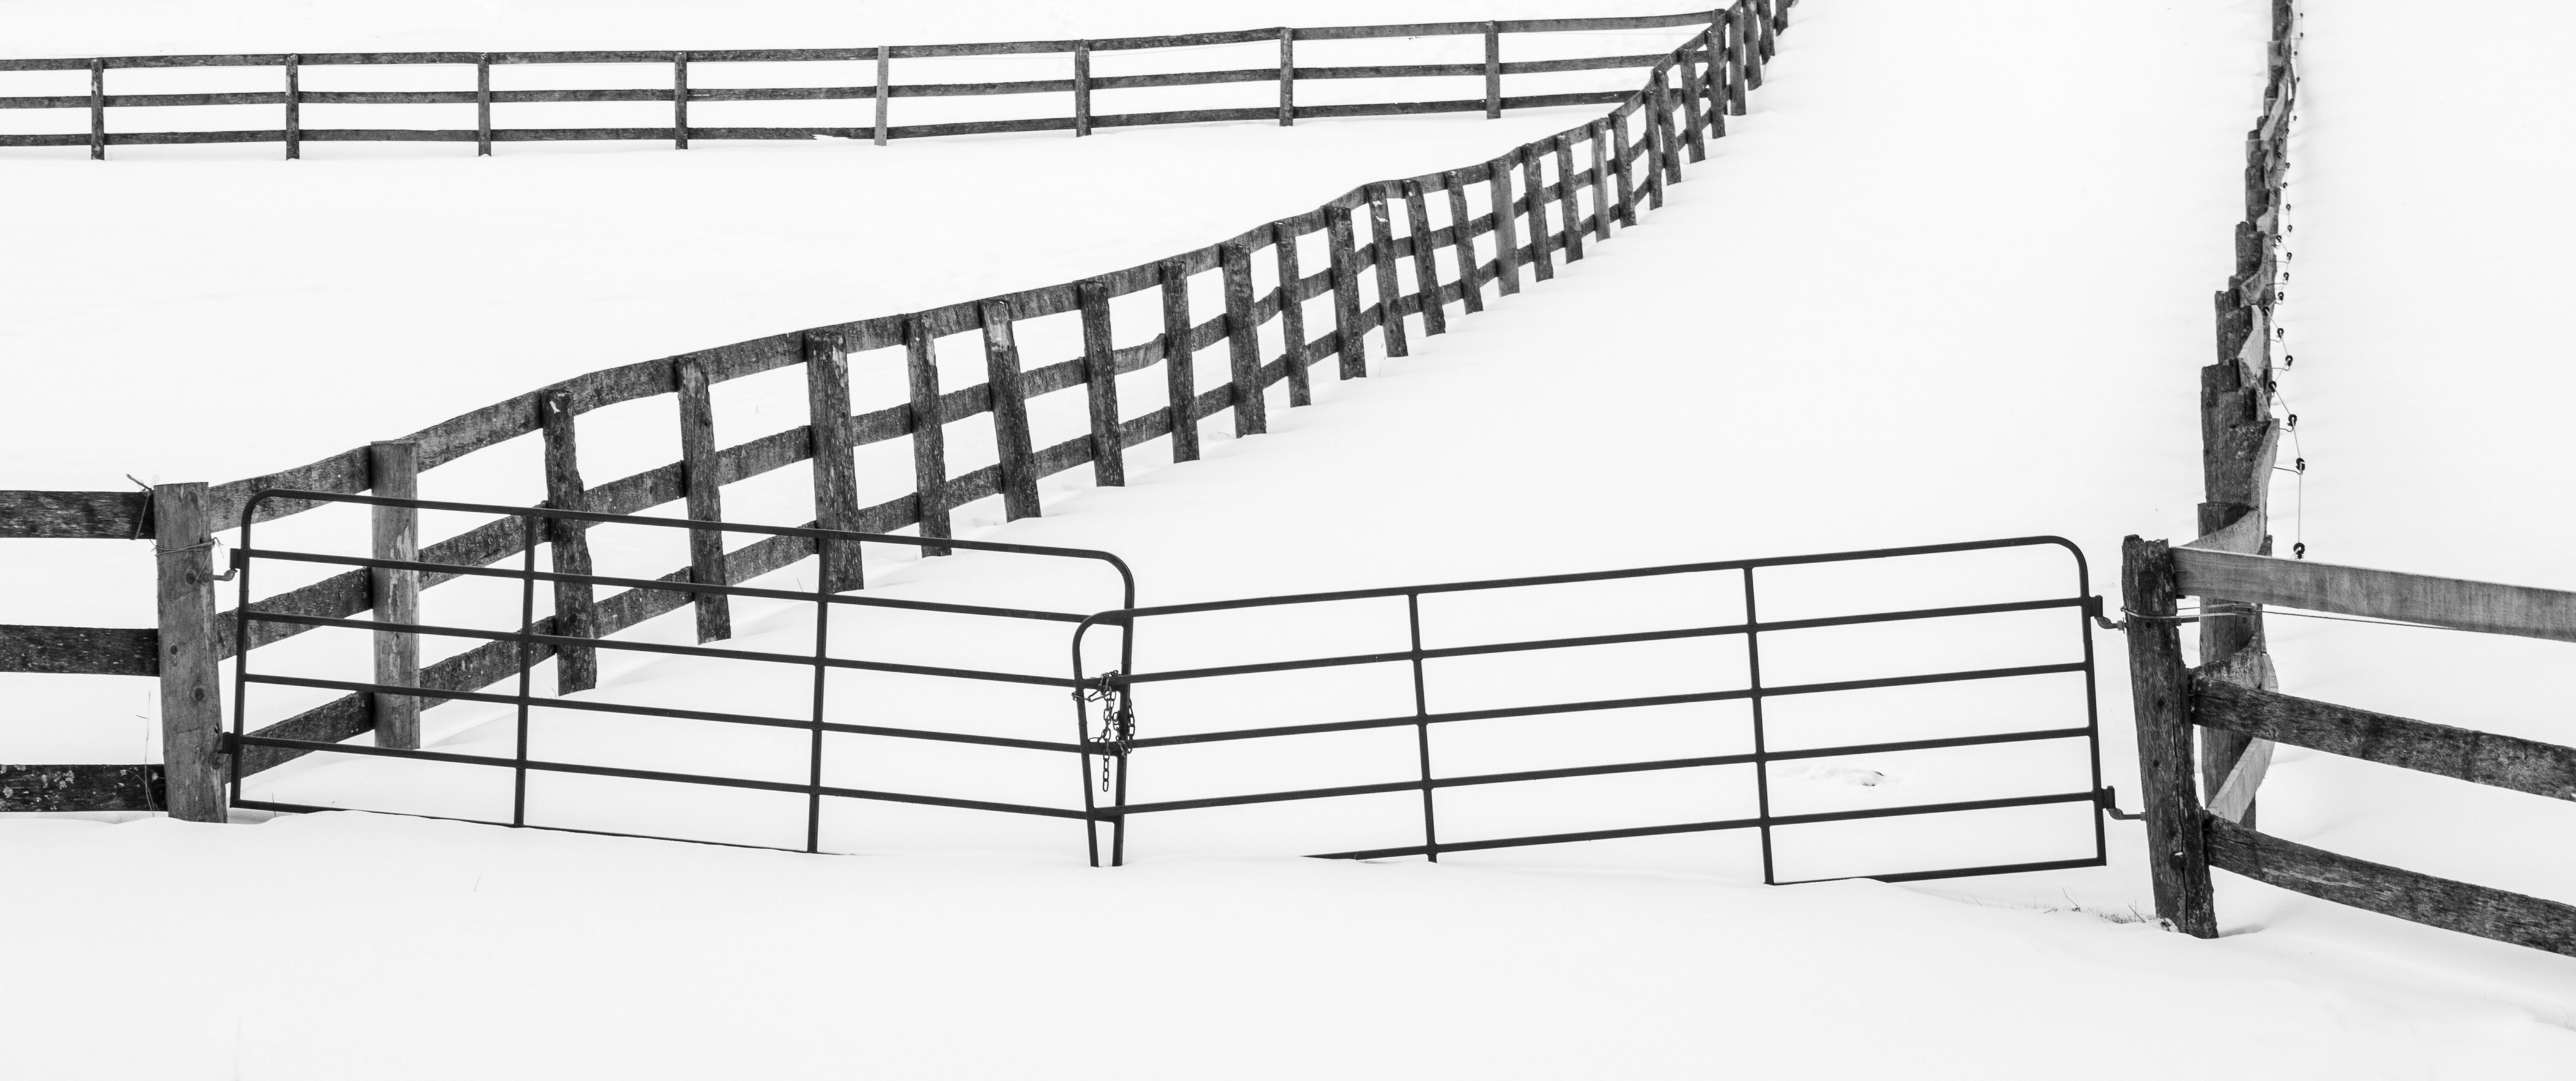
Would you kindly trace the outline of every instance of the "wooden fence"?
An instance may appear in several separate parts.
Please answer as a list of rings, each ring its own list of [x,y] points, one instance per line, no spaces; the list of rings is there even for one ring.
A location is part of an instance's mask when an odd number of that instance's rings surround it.
[[[811,460],[818,527],[874,533],[915,525],[925,537],[948,537],[954,507],[998,494],[1010,519],[1039,514],[1038,479],[1087,465],[1099,485],[1123,485],[1125,449],[1168,435],[1176,462],[1199,457],[1198,422],[1228,411],[1238,436],[1266,430],[1266,389],[1284,382],[1288,407],[1310,403],[1310,368],[1330,356],[1341,379],[1365,377],[1372,330],[1387,356],[1407,355],[1413,317],[1424,335],[1443,334],[1448,319],[1543,280],[1655,207],[1758,86],[1792,0],[1738,0],[1705,29],[1651,64],[1647,78],[1604,116],[1460,169],[1368,184],[1304,214],[1262,224],[1216,244],[1096,277],[923,311],[818,327],[590,373],[474,411],[393,442],[357,448],[293,469],[218,485],[168,484],[138,492],[0,492],[0,537],[156,540],[161,625],[142,629],[0,626],[0,671],[151,676],[161,681],[164,764],[0,767],[0,810],[151,810],[220,821],[218,662],[302,632],[303,626],[253,623],[252,641],[234,641],[233,620],[215,610],[210,537],[263,489],[410,494],[420,473],[521,435],[541,434],[548,505],[620,514],[681,502],[692,520],[722,520],[722,486]],[[678,396],[682,461],[589,486],[580,473],[575,418],[608,405],[668,394]],[[709,386],[802,363],[815,423],[722,449],[713,440]],[[423,574],[415,584],[353,571],[262,600],[261,610],[340,619],[371,610],[384,622],[452,575]],[[679,593],[632,590],[594,600],[585,589],[562,589],[535,633],[605,636],[690,603]],[[379,516],[376,555],[480,567],[524,551],[523,530],[507,520],[418,546],[406,520]],[[331,742],[370,733],[416,740],[403,705],[348,695],[260,730],[260,735]],[[476,690],[518,673],[518,646],[496,643],[408,672],[400,653],[379,646],[376,683]],[[739,583],[811,555],[802,538],[775,538],[729,552],[704,544],[664,580]],[[916,490],[872,507],[858,505],[852,453],[858,447],[909,436]],[[856,413],[850,399],[849,354],[900,349],[909,375],[909,399]],[[1024,365],[1012,331],[1014,322],[1077,312],[1084,355],[1048,364]],[[1032,445],[1027,400],[1078,388],[1087,400],[1089,432],[1045,447]],[[946,467],[944,425],[990,412],[999,462],[955,477]],[[1137,345],[1113,346],[1110,299],[1158,292],[1162,332]],[[978,334],[988,380],[944,391],[934,361],[943,337]],[[1166,404],[1131,418],[1120,409],[1117,374],[1164,367]],[[545,540],[558,570],[587,571],[587,545],[576,531]],[[1220,276],[1224,311],[1193,313],[1189,282],[1209,272]],[[1194,370],[1200,351],[1223,345],[1228,382],[1201,392]],[[723,598],[697,599],[700,641],[730,635]],[[576,649],[558,667],[558,691],[583,690],[592,676]],[[1322,232],[1329,265],[1301,267],[1297,239]],[[279,765],[300,751],[245,751],[245,774]],[[1255,296],[1252,259],[1274,259],[1279,286]],[[1308,301],[1329,297],[1330,327],[1308,328]],[[1279,322],[1284,349],[1265,359],[1258,330]],[[312,504],[263,502],[258,521],[300,513]],[[1431,226],[1432,204],[1445,204],[1449,225]],[[1475,242],[1489,236],[1494,258],[1481,259]],[[1404,292],[1398,266],[1409,267],[1416,287]]]
[[[773,50],[245,54],[0,60],[0,71],[88,71],[87,94],[0,97],[0,109],[83,110],[89,119],[87,132],[0,135],[0,147],[88,147],[93,158],[104,158],[109,145],[282,142],[286,158],[298,158],[304,141],[471,141],[486,155],[496,141],[665,140],[684,150],[694,140],[887,139],[1015,132],[1070,131],[1079,137],[1101,127],[1273,119],[1282,125],[1313,118],[1481,111],[1494,118],[1507,109],[1617,103],[1631,96],[1626,90],[1504,96],[1505,77],[1657,66],[1665,54],[1503,61],[1505,35],[1690,27],[1712,24],[1723,12],[1706,10],[1661,16],[1517,20],[1309,28],[1276,27],[1238,31],[1108,39]],[[1482,37],[1485,57],[1477,63],[1297,67],[1297,42],[1457,36]],[[873,101],[871,124],[800,127],[696,126],[688,118],[691,102]],[[1095,54],[1206,46],[1276,43],[1277,65],[1210,71],[1094,76],[1091,70]],[[690,86],[691,65],[798,62],[872,62],[875,77],[870,85],[724,88]],[[1091,98],[1099,92],[1237,83],[1276,83],[1276,106],[1094,114]],[[492,122],[495,104],[669,102],[670,125],[642,127],[506,128]],[[472,65],[474,88],[430,91],[323,91],[302,89],[302,73],[313,66]],[[1295,92],[1299,81],[1480,77],[1480,98],[1300,106]],[[894,98],[1068,95],[1070,113],[1049,117],[940,123],[892,124]],[[107,75],[112,69],[256,67],[279,69],[278,89],[252,92],[110,94]],[[649,65],[669,70],[668,88],[493,90],[493,67],[561,64]],[[897,60],[1050,54],[1066,58],[1066,78],[1010,81],[898,83],[891,80]],[[228,131],[110,132],[109,111],[120,107],[273,106],[281,109],[279,128]],[[456,129],[306,128],[300,121],[304,105],[428,105],[475,105],[476,126]],[[1769,9],[1786,8],[1784,0],[1765,0]]]
[[[2408,574],[2145,541],[2133,536],[2126,539],[2123,573],[2130,657],[2157,911],[2181,930],[2203,938],[2217,935],[2209,868],[2216,867],[2305,894],[2442,928],[2576,956],[2576,906],[2408,871],[2260,834],[2247,818],[2252,793],[2219,788],[2206,807],[2195,796],[2190,736],[2194,727],[2267,743],[2278,742],[2560,800],[2576,800],[2576,749],[2383,714],[2277,693],[2238,658],[2186,669],[2179,648],[2177,598],[2202,597],[2201,626],[2210,626],[2209,597],[2460,630],[2576,642],[2576,593]]]

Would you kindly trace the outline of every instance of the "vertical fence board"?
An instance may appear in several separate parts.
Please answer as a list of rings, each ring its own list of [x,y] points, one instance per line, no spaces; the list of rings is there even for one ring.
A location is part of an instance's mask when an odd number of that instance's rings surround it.
[[[157,584],[159,685],[168,813],[185,821],[225,822],[226,809],[218,758],[222,721],[207,485],[201,483],[154,485],[152,499]]]
[[[1488,119],[1498,119],[1501,115],[1501,75],[1500,36],[1497,23],[1488,21],[1484,31],[1485,59],[1485,96]]]
[[[887,141],[890,81],[890,47],[880,45],[877,50],[875,61],[875,96],[873,102],[874,125],[873,136],[873,145],[884,146]]]
[[[1078,41],[1073,54],[1074,133],[1076,138],[1091,135],[1091,49],[1088,40]]]
[[[1552,233],[1547,221],[1547,204],[1538,142],[1521,147],[1518,153],[1523,188],[1528,207],[1528,232],[1532,254],[1532,267],[1536,280],[1544,282],[1554,278],[1553,262],[1549,249],[1549,239]]]
[[[1631,151],[1625,118],[1614,113],[1607,122],[1611,139],[1611,162],[1617,191],[1616,196],[1618,223],[1623,229],[1635,226],[1636,195],[1635,184],[1631,174]]]
[[[948,539],[952,536],[948,475],[944,457],[944,417],[936,363],[935,337],[919,318],[906,319],[904,332],[910,400],[911,432],[916,479],[919,532],[923,538]],[[945,547],[924,547],[924,556],[945,556],[952,550]]]
[[[1258,324],[1254,317],[1254,303],[1249,251],[1241,244],[1228,243],[1221,248],[1221,268],[1232,383],[1235,391],[1234,418],[1237,437],[1266,433],[1266,405],[1258,344]]]
[[[1124,486],[1123,453],[1109,294],[1106,284],[1092,279],[1078,284],[1094,480],[1099,486]]]
[[[1278,122],[1280,126],[1293,126],[1295,113],[1294,98],[1294,30],[1283,26],[1278,32],[1279,51]]]
[[[1331,270],[1340,376],[1344,379],[1364,378],[1367,374],[1365,342],[1361,331],[1354,231],[1350,209],[1329,204],[1325,209],[1331,257]]]
[[[1284,345],[1283,364],[1289,389],[1290,407],[1302,407],[1311,404],[1311,392],[1307,334],[1304,316],[1305,302],[1298,296],[1298,285],[1302,280],[1298,251],[1299,235],[1291,220],[1275,222],[1272,229],[1278,271],[1281,320]]]
[[[707,522],[722,521],[720,458],[714,433],[710,382],[703,363],[697,356],[679,357],[674,366],[682,456],[681,475],[687,518]],[[701,584],[726,585],[732,582],[726,563],[723,534],[713,530],[691,530],[688,539],[691,556],[690,581]],[[701,643],[731,638],[729,596],[701,592],[693,596],[696,639]]]
[[[579,470],[574,414],[569,391],[548,391],[541,399],[547,505],[557,509],[588,510],[585,490]],[[558,581],[553,584],[557,634],[574,638],[597,638],[597,620],[591,584]],[[547,526],[552,571],[563,574],[588,575],[594,573],[583,522],[551,521]],[[557,692],[562,695],[596,687],[596,651],[589,647],[569,646],[557,650]]]
[[[2169,546],[2131,536],[2124,540],[2122,578],[2124,608],[2129,612],[2127,638],[2152,882],[2157,913],[2183,932],[2204,938],[2216,937],[2216,928],[2200,804],[2195,794],[2188,675],[2181,656],[2175,612],[2178,586]]]
[[[1743,9],[1739,5],[1728,9],[1725,22],[1726,44],[1726,85],[1729,115],[1746,116],[1748,99],[1745,50],[1743,30]]]
[[[477,140],[477,156],[490,156],[492,151],[492,127],[491,68],[488,54],[478,55],[476,68]]]
[[[1161,263],[1159,275],[1164,327],[1162,337],[1174,462],[1194,461],[1199,457],[1199,433],[1190,409],[1197,393],[1193,352],[1189,345],[1191,324],[1186,263],[1178,258]]]
[[[370,491],[381,498],[418,499],[418,447],[412,442],[374,442],[369,447]],[[382,568],[370,568],[370,608],[377,623],[420,624],[420,577],[417,571]],[[414,562],[419,560],[418,510],[410,507],[373,506],[371,511],[371,555],[375,559]],[[372,634],[373,683],[392,686],[419,686],[419,634],[379,630]],[[375,693],[370,698],[377,747],[418,750],[421,701],[418,697]]]
[[[90,156],[92,160],[105,160],[105,148],[104,60],[92,59],[90,66]]]
[[[1615,205],[1611,195],[1611,151],[1608,146],[1607,122],[1596,120],[1589,127],[1591,159],[1591,175],[1595,220],[1595,238],[1604,242],[1612,235]]]
[[[1497,253],[1497,284],[1499,295],[1513,295],[1520,291],[1519,233],[1512,184],[1510,156],[1489,161],[1486,168]]]
[[[1445,308],[1441,301],[1435,245],[1428,215],[1424,191],[1418,181],[1406,180],[1403,186],[1408,231],[1413,247],[1413,263],[1416,281],[1416,298],[1423,322],[1423,329],[1426,337],[1445,333]]]
[[[1659,155],[1663,164],[1663,183],[1680,183],[1683,178],[1682,145],[1676,133],[1675,113],[1678,107],[1670,80],[1671,70],[1659,67],[1653,74],[1651,84],[1653,91],[1649,99],[1653,106],[1656,135],[1659,145]]]
[[[1462,312],[1470,314],[1481,312],[1484,306],[1480,286],[1479,262],[1476,257],[1468,202],[1465,192],[1467,182],[1458,170],[1444,172],[1444,182],[1450,214],[1452,242],[1461,290]]]
[[[284,59],[284,127],[285,159],[292,160],[300,158],[301,129],[300,124],[300,57],[290,53]]]
[[[1698,52],[1694,43],[1684,47],[1676,71],[1680,86],[1680,103],[1683,119],[1683,132],[1691,163],[1705,162],[1706,157],[1706,144],[1703,134],[1700,82],[1697,65]]]
[[[1721,24],[1713,24],[1706,32],[1698,83],[1694,90],[1702,99],[1702,113],[1710,139],[1721,138],[1727,134],[1725,119],[1728,110],[1725,86],[1725,67],[1721,44],[1723,33]]]
[[[1561,135],[1553,140],[1553,156],[1558,173],[1557,191],[1565,260],[1570,263],[1584,258],[1582,218],[1572,147],[1573,140],[1567,136]]]
[[[1014,315],[1009,300],[995,299],[984,301],[980,307],[999,465],[1006,518],[1012,520],[1040,515],[1036,476],[1032,464],[1031,434],[1019,357],[1012,325]]]
[[[826,530],[861,531],[854,453],[856,448],[850,430],[852,410],[846,350],[837,333],[810,331],[802,336],[802,350],[806,366],[813,493],[817,527]],[[864,587],[861,545],[850,541],[820,541],[829,549],[827,558],[820,560],[819,590],[834,594]]]
[[[1371,251],[1377,292],[1382,313],[1381,326],[1386,353],[1390,357],[1409,356],[1409,345],[1401,307],[1402,295],[1386,188],[1382,185],[1372,185],[1368,202],[1372,235]]]

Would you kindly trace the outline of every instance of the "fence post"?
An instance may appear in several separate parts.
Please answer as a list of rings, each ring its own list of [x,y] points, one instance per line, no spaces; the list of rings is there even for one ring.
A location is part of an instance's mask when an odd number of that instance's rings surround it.
[[[92,160],[105,160],[105,109],[103,79],[105,70],[103,59],[92,59],[90,66],[90,156]]]
[[[674,131],[675,148],[686,150],[689,146],[689,127],[687,113],[688,94],[687,77],[687,53],[674,53],[673,58],[673,73]]]
[[[1625,117],[1614,111],[1607,120],[1611,135],[1613,172],[1616,180],[1618,221],[1621,228],[1633,228],[1636,221],[1636,185],[1631,173],[1632,150],[1627,133]]]
[[[2185,933],[2204,939],[2217,936],[2201,807],[2194,790],[2189,677],[2182,660],[2175,612],[2178,590],[2170,549],[2164,541],[2145,541],[2133,535],[2124,539],[2122,579],[2134,711],[2148,843],[2148,860],[2157,914]]]
[[[1123,438],[1116,384],[1117,372],[1107,285],[1099,280],[1088,280],[1077,284],[1083,335],[1094,479],[1099,486],[1123,486]]]
[[[1775,26],[1777,19],[1776,5],[1766,0],[1758,0],[1755,4],[1755,17],[1759,29],[1758,46],[1758,58],[1765,63],[1776,55],[1776,33]],[[1759,86],[1758,77],[1755,85]]]
[[[1469,314],[1481,312],[1484,306],[1480,286],[1480,265],[1475,256],[1475,247],[1468,203],[1465,193],[1467,183],[1459,171],[1451,170],[1443,173],[1443,182],[1450,211],[1452,240],[1461,288],[1462,311]]]
[[[1227,243],[1220,248],[1221,269],[1234,399],[1234,421],[1237,437],[1266,433],[1266,405],[1258,344],[1258,324],[1255,319],[1249,251],[1240,243]]]
[[[1747,69],[1748,64],[1744,31],[1745,23],[1743,6],[1739,5],[1729,8],[1726,23],[1727,48],[1726,53],[1728,114],[1738,116],[1746,115],[1748,106]]]
[[[1741,2],[1737,5],[1743,10],[1743,77],[1747,89],[1759,89],[1764,85],[1763,66],[1768,54],[1765,48],[1766,35],[1758,5],[1748,2]]]
[[[1370,247],[1381,313],[1381,327],[1387,356],[1400,357],[1409,356],[1409,343],[1403,318],[1395,239],[1392,233],[1390,215],[1384,185],[1371,185],[1368,203],[1373,236]]]
[[[1091,135],[1090,45],[1086,38],[1077,42],[1073,55],[1074,132],[1077,138]]]
[[[1707,156],[1703,127],[1696,43],[1690,43],[1680,50],[1676,73],[1679,78],[1684,137],[1692,164],[1704,162]]]
[[[284,129],[285,159],[290,160],[300,159],[300,57],[296,54],[288,54],[284,61],[285,88],[284,93]]]
[[[903,330],[909,387],[911,432],[916,479],[919,532],[923,538],[947,539],[952,536],[947,470],[944,459],[944,412],[937,371],[934,337],[919,318],[906,319]],[[923,556],[945,556],[952,550],[944,546],[922,548]]]
[[[721,465],[714,434],[710,382],[701,359],[688,355],[675,361],[675,371],[682,454],[682,485],[689,519],[703,522],[721,521]],[[690,580],[696,584],[731,585],[721,531],[692,529],[688,534],[691,557]],[[693,595],[697,641],[703,643],[731,637],[729,596],[699,592]]]
[[[1173,462],[1198,460],[1200,448],[1194,409],[1196,390],[1193,350],[1190,345],[1191,322],[1188,291],[1188,270],[1184,259],[1174,258],[1161,263],[1159,273],[1163,315],[1162,341],[1171,426]]]
[[[1713,24],[1702,36],[1701,52],[1703,59],[1694,92],[1702,101],[1702,111],[1710,139],[1723,138],[1727,133],[1725,122],[1728,106],[1725,84],[1726,68],[1721,51],[1723,32],[1722,24]]]
[[[1291,408],[1311,405],[1308,347],[1304,317],[1304,301],[1300,294],[1302,278],[1298,253],[1299,234],[1292,220],[1284,219],[1273,224],[1273,238],[1278,270],[1281,319],[1284,347],[1284,364]]]
[[[853,445],[850,434],[851,412],[847,355],[838,334],[810,330],[801,336],[807,379],[812,485],[817,529],[857,532],[860,528]],[[856,541],[818,541],[818,592],[838,593],[864,588],[861,545]]]
[[[1595,120],[1589,126],[1592,166],[1590,171],[1594,206],[1595,240],[1605,241],[1611,237],[1614,217],[1614,205],[1611,194],[1611,153],[1607,139],[1607,121]]]
[[[1554,274],[1549,242],[1552,232],[1547,222],[1545,188],[1538,144],[1525,145],[1518,151],[1523,188],[1528,208],[1528,231],[1532,255],[1532,268],[1538,281],[1552,280]]]
[[[880,45],[877,49],[875,61],[876,89],[874,100],[874,125],[873,144],[879,146],[885,146],[887,139],[890,81],[890,46]]]
[[[1013,312],[1007,299],[990,299],[980,305],[1000,477],[999,486],[1008,520],[1037,516],[1042,512],[1031,461],[1031,436],[1020,363],[1012,326]]]
[[[1295,110],[1294,105],[1294,32],[1292,28],[1282,26],[1278,31],[1279,51],[1278,122],[1280,126],[1293,126]]]
[[[556,509],[587,510],[586,489],[579,474],[574,415],[569,391],[553,390],[541,396],[547,505]],[[597,634],[593,587],[589,582],[554,582],[555,635],[572,638],[595,638]],[[559,520],[547,521],[552,570],[556,573],[587,576],[594,572],[586,538],[587,523]],[[587,690],[597,686],[596,653],[590,647],[567,646],[557,649],[557,694]]]
[[[1499,119],[1502,114],[1501,86],[1500,36],[1497,22],[1487,21],[1484,32],[1485,56],[1485,94],[1488,119]]]
[[[1360,312],[1357,301],[1358,287],[1354,231],[1349,208],[1328,204],[1325,208],[1331,260],[1339,370],[1342,379],[1364,378],[1367,374],[1365,342],[1360,329]]]
[[[1428,337],[1445,333],[1445,308],[1438,276],[1434,235],[1429,223],[1424,191],[1419,181],[1407,180],[1402,184],[1417,287],[1417,306],[1422,315],[1424,332]]]
[[[488,54],[479,54],[477,61],[476,73],[477,81],[477,156],[491,156],[492,142],[490,60]]]
[[[1489,162],[1486,168],[1497,250],[1498,290],[1500,295],[1513,295],[1520,291],[1519,233],[1515,205],[1518,201],[1512,192],[1510,159],[1508,155]]]
[[[399,499],[418,499],[417,443],[379,441],[369,445],[370,489],[375,496]],[[371,607],[375,622],[419,625],[419,572],[378,567],[370,569]],[[408,507],[375,506],[371,508],[372,556],[378,560],[419,561],[418,509]],[[372,633],[374,683],[392,686],[419,686],[419,636],[416,632],[380,630]],[[420,698],[376,692],[370,696],[378,748],[418,749]]]
[[[170,816],[186,821],[223,822],[227,819],[219,754],[222,718],[211,550],[212,544],[205,483],[160,484],[153,487],[151,512],[156,553],[160,703],[167,806]]]
[[[1562,227],[1565,261],[1569,263],[1584,258],[1582,219],[1570,138],[1562,134],[1553,138],[1553,153],[1558,175],[1558,201]]]

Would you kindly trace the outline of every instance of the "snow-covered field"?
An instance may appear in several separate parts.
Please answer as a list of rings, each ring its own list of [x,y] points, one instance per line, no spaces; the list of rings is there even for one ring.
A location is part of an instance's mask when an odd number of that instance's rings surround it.
[[[2563,1077],[2576,1052],[2576,965],[2323,904],[2221,875],[2217,943],[2124,923],[2146,894],[2136,825],[2115,822],[2110,868],[1917,885],[1754,886],[1726,846],[1381,865],[1167,853],[1112,872],[1075,866],[1073,845],[986,841],[974,855],[885,841],[830,859],[335,814],[249,826],[35,821],[0,824],[18,945],[0,1019],[27,1077],[695,1076],[816,1071],[934,1077],[1279,1075]],[[975,537],[1114,549],[1138,568],[1147,603],[2039,533],[2080,542],[2109,594],[2120,534],[2183,537],[2197,493],[2196,394],[2260,69],[2262,2],[2186,0],[2167,6],[1809,0],[1748,116],[1658,212],[1575,267],[1293,412],[1176,468],[1135,451],[1123,491],[1051,482],[1040,520],[968,508]],[[8,486],[111,487],[117,474],[227,480],[394,434],[577,371],[798,326],[919,307],[1130,264],[1308,206],[1362,181],[1473,160],[1572,122],[1573,115],[1222,127],[895,145],[533,152],[474,163],[439,147],[349,157],[7,162],[58,211],[2,270],[34,319],[12,322],[6,362],[46,405],[0,436]],[[2288,395],[2302,413],[2308,512],[2286,521],[2321,559],[2564,586],[2553,418],[2568,397],[2539,313],[2576,273],[2529,255],[2576,239],[2550,188],[2576,143],[2530,120],[2560,8],[2515,4],[2425,75],[2420,8],[2384,2],[2311,12],[2295,186]],[[550,47],[876,40],[876,19],[920,41],[1535,13],[1479,4],[1405,3],[842,11],[491,6],[408,27],[307,6],[116,5],[30,20],[29,54],[310,47]],[[2267,831],[2433,872],[2576,901],[2565,806],[2289,751],[2264,791]],[[2566,743],[2553,645],[2281,619],[2272,627],[2286,691]],[[139,624],[149,619],[139,550],[0,542],[0,621]],[[887,595],[1097,606],[1098,585],[963,557],[878,568]],[[91,707],[6,721],[0,760],[143,760],[151,724]],[[670,664],[612,666],[599,695],[754,702],[771,690]],[[1825,772],[1781,782],[1839,800],[1899,799],[1963,780],[1938,763],[1865,761],[1879,785]],[[2109,780],[2134,792],[2117,635],[2104,636]],[[419,777],[311,762],[278,783],[382,794]],[[145,379],[98,376],[104,321],[157,344],[113,353]],[[490,739],[466,706],[430,713],[432,740]],[[2464,230],[2447,194],[2465,189],[2514,230]],[[1662,797],[1616,785],[1556,797],[1577,810]],[[794,614],[745,621],[749,637],[798,638]],[[534,499],[532,469],[498,490],[427,493]],[[1604,734],[1560,718],[1524,746]]]

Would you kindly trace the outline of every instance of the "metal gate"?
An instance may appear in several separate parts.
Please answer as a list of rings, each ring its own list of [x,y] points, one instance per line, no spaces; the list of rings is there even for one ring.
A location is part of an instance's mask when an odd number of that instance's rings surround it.
[[[1742,829],[1758,836],[1763,881],[1776,883],[1845,876],[1902,880],[2102,865],[2106,861],[2101,814],[2113,804],[2101,781],[2091,622],[2102,614],[2080,549],[2060,537],[2025,538],[1125,609],[1095,615],[1075,632],[1076,705],[1090,750],[1119,767],[1098,818],[1109,828],[1112,864],[1126,858],[1131,824],[1215,809],[1418,793],[1418,840],[1316,853],[1329,858],[1378,859]],[[1751,776],[1751,804],[1736,815],[1547,832],[1467,837],[1445,829],[1443,796],[1492,786],[1739,766]],[[1782,873],[1779,835],[1797,826],[2052,806],[2082,815],[2058,850],[2000,862],[1797,877]],[[2080,749],[2079,780],[2039,791],[1801,812],[1775,807],[1783,765],[1939,750],[2053,743]],[[1575,720],[1554,737],[1555,747],[1577,752],[1596,735],[1585,726],[1609,713],[1703,703],[1742,703],[1742,748],[1723,753],[1461,773],[1436,768],[1433,733],[1513,718],[1548,717]],[[1924,557],[2060,548],[2072,559],[2072,588],[1973,603],[1765,619],[1760,582]],[[1589,684],[1572,700],[1470,703],[1474,708],[1438,708],[1431,665],[1470,658],[1520,658],[1645,643],[1704,643],[1731,640],[1740,655],[1723,684],[1648,695]],[[1765,654],[1800,632],[1899,625],[1949,627],[1944,641],[1968,642],[1956,629],[1962,621],[2027,613],[2049,620],[2061,658],[1836,679],[1766,679]],[[1645,580],[1663,590],[1690,580],[1740,577],[1740,601],[1718,618],[1677,626],[1583,634],[1557,633],[1579,609],[1547,604],[1527,610],[1536,635],[1447,644],[1425,641],[1425,606],[1465,598],[1504,599],[1547,587]],[[2002,730],[1895,732],[1904,737],[1782,746],[1779,712],[1783,703],[1888,689],[1970,684],[1985,695],[2010,682],[2053,678],[2076,682],[2041,722]],[[1179,748],[1409,728],[1408,748],[1381,747],[1390,780],[1286,789],[1212,792],[1173,799],[1134,801],[1130,776],[1154,778],[1152,761]],[[1377,601],[1395,647],[1278,659],[1276,651],[1234,663],[1142,670],[1085,671],[1080,638],[1094,628],[1123,629],[1161,653],[1194,637],[1174,625],[1190,617],[1234,613],[1238,637],[1267,641],[1281,636],[1258,624],[1288,622],[1303,609]],[[1198,723],[1207,715],[1266,706],[1261,694],[1204,696],[1188,717],[1154,703],[1173,689],[1245,676],[1386,668],[1411,685],[1411,710],[1272,724]]]

